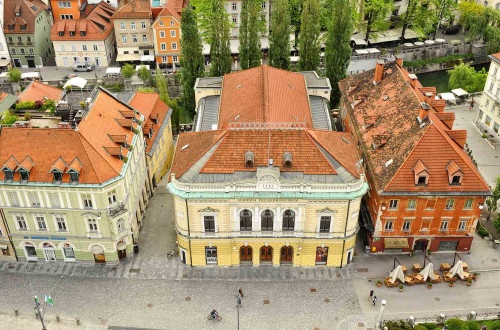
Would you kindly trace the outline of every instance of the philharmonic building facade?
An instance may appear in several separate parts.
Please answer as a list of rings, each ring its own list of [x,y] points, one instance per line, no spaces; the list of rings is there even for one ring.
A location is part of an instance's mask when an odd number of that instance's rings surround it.
[[[176,224],[181,261],[194,266],[217,265],[225,266],[248,265],[278,265],[343,267],[352,260],[358,224],[360,202],[368,187],[361,172],[356,147],[349,133],[331,131],[327,102],[331,90],[328,81],[310,72],[294,73],[264,66],[216,78],[199,79],[195,88],[197,97],[197,114],[195,132],[181,134],[177,144],[168,188],[174,196]]]

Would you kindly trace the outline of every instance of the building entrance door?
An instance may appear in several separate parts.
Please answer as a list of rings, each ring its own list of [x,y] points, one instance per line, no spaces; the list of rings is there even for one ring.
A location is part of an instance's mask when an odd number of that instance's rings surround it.
[[[240,249],[240,261],[252,261],[252,247],[248,246],[242,246]]]
[[[261,246],[260,261],[265,262],[271,262],[272,260],[272,251],[273,251],[272,247],[268,246],[263,246],[262,248]]]
[[[14,63],[14,66],[19,68],[20,67],[22,66],[21,63],[20,59],[16,58],[13,59]]]
[[[293,247],[289,246],[285,246],[281,248],[280,259],[281,263],[291,263],[293,260]]]
[[[35,60],[33,59],[27,58],[28,67],[30,68],[34,68],[36,67]]]
[[[421,240],[417,240],[414,245],[414,251],[418,251],[425,252],[427,245],[428,240],[422,239]]]
[[[324,265],[327,263],[328,255],[328,247],[317,247],[316,260],[316,265]]]

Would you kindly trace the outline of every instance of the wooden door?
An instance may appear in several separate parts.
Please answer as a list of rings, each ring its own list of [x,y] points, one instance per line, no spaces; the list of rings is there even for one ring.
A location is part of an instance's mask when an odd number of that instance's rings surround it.
[[[286,246],[281,248],[281,262],[292,262],[293,258],[293,247],[290,246]]]
[[[120,260],[126,257],[126,250],[124,249],[122,250],[118,250],[118,256]]]
[[[251,261],[252,259],[252,247],[248,246],[244,246],[240,248],[240,261]]]
[[[260,260],[263,261],[272,261],[272,247],[268,246],[269,247],[263,246],[265,247],[261,247]]]

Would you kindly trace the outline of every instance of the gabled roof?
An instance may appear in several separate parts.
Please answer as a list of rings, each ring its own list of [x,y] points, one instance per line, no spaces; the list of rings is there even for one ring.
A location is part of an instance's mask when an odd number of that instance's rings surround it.
[[[412,168],[415,173],[415,174],[419,174],[425,171],[428,172],[429,172],[429,168],[419,159],[418,159],[413,168]]]
[[[219,116],[219,128],[223,128],[232,123],[247,123],[251,122],[264,123],[303,123],[308,127],[312,128],[313,124],[310,110],[308,94],[305,81],[305,77],[301,74],[275,68],[265,65],[238,72],[227,74],[223,77],[223,83]]]
[[[112,19],[133,18],[150,18],[152,17],[150,1],[148,0],[122,0],[120,3],[118,8],[114,14]]]
[[[495,53],[497,54],[493,54],[489,56],[490,58],[498,64],[500,64],[500,53]]]
[[[3,24],[4,33],[26,33],[30,34],[35,32],[35,19],[41,11],[50,9],[41,0],[5,0],[3,13],[4,17]],[[14,25],[14,30],[9,30],[9,25]],[[21,25],[26,25],[26,29],[21,31]],[[16,11],[20,12],[20,16],[16,16]]]
[[[477,192],[489,194],[489,188],[468,156],[459,145],[458,137],[463,139],[463,133],[451,130],[440,118],[452,122],[451,116],[439,114],[435,107],[440,102],[434,102],[434,88],[422,87],[418,81],[412,81],[407,72],[393,62],[384,64],[382,79],[377,84],[373,83],[375,70],[371,70],[355,76],[350,76],[339,83],[343,96],[343,102],[349,112],[355,133],[359,138],[369,171],[377,190],[392,192]],[[451,159],[465,172],[461,185],[450,186],[446,168]],[[418,161],[423,163],[430,175],[428,184],[424,186],[415,186],[414,168],[424,167],[417,165]],[[425,99],[430,103],[424,119],[417,119],[423,108],[421,104]],[[374,140],[382,135],[388,137],[383,147],[374,147]],[[426,99],[425,93],[433,93],[431,99]]]
[[[144,135],[146,136],[147,144],[146,152],[149,153],[157,138],[161,138],[161,134],[159,135],[161,129],[166,127],[163,125],[167,125],[172,112],[172,111],[159,97],[158,93],[151,93],[137,92],[129,102],[130,106],[136,109],[144,116],[145,120],[143,130]],[[150,128],[154,131],[153,135],[149,139],[148,134]]]
[[[60,101],[63,95],[63,90],[40,82],[35,80],[30,83],[24,90],[24,91],[19,94],[17,98],[19,102],[30,101],[37,101],[42,100],[46,97],[51,100],[53,100],[57,102]]]
[[[116,10],[104,1],[101,1],[98,5],[94,7],[87,16],[79,19],[69,20],[59,20],[51,27],[51,37],[52,41],[68,41],[73,40],[77,41],[86,40],[95,40],[100,41],[105,40],[114,28],[112,20],[112,17]],[[64,32],[63,36],[58,35],[60,32]],[[74,35],[70,35],[70,32],[74,32]],[[81,35],[83,31],[85,35]]]
[[[0,114],[6,110],[8,110],[16,101],[16,96],[9,94],[5,92],[0,92]]]
[[[67,164],[62,157],[59,157],[52,165],[49,171],[50,172],[58,172],[63,173],[65,170],[67,166]]]
[[[162,17],[173,17],[180,25],[181,21],[181,13],[184,6],[185,5],[183,0],[168,0],[159,13],[154,12],[153,15],[155,15],[154,20],[152,27],[156,28],[158,20]],[[157,9],[155,8],[155,10],[159,10]]]
[[[199,170],[199,174],[233,174],[237,172],[256,172],[257,167],[268,167],[269,159],[273,159],[273,166],[279,167],[281,172],[290,172],[301,173],[305,175],[337,175],[341,171],[347,170],[349,177],[360,178],[356,165],[358,161],[354,144],[349,134],[341,132],[322,131],[303,129],[230,129],[223,130],[196,132],[181,134],[178,140],[171,172],[176,178],[180,177],[202,157],[209,156]],[[253,155],[253,167],[248,167],[245,163],[245,154],[250,151]],[[284,166],[283,159],[285,153],[290,154],[292,161],[292,167]]]

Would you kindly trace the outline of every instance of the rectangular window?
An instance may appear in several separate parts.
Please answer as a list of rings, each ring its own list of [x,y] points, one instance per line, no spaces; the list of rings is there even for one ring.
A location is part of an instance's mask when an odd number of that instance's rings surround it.
[[[487,126],[490,126],[491,122],[491,117],[490,116],[486,116],[485,123]]]
[[[449,222],[448,220],[444,220],[441,222],[440,231],[446,231],[448,230]]]
[[[67,231],[67,228],[65,220],[63,217],[56,217],[57,230],[60,231]]]
[[[125,226],[125,220],[121,219],[120,218],[117,222],[117,228],[118,232],[122,232],[126,229]]]
[[[19,37],[18,35],[17,40],[18,43],[22,43],[22,37]]]
[[[436,200],[434,199],[428,199],[426,205],[426,209],[429,209],[430,210],[435,208]]]
[[[261,5],[262,10],[265,10],[266,8],[266,2],[262,2]]]
[[[206,263],[209,264],[217,264],[217,248],[215,247],[206,247]]]
[[[464,208],[465,209],[472,209],[473,205],[473,199],[468,199],[465,201]]]
[[[176,24],[175,23],[172,19],[170,22],[171,27],[172,26]]]
[[[410,199],[409,201],[408,199],[407,209],[412,210],[416,209],[416,200],[414,199]]]
[[[232,9],[233,11],[237,10],[237,4],[233,2],[232,5]]]
[[[320,221],[320,227],[319,232],[322,233],[329,233],[330,231],[331,220],[331,216],[321,216]]]
[[[178,56],[177,55],[173,55],[172,58],[173,62],[178,62]]]
[[[23,56],[25,53],[25,49],[23,48],[21,48],[20,51]]]
[[[147,39],[147,35],[143,35],[142,38],[143,36],[142,40],[143,38],[143,42],[147,42],[148,40]]]
[[[75,44],[73,44],[71,45],[72,51],[76,52],[77,50],[77,48]]]
[[[411,223],[411,221],[407,220],[405,220],[403,224],[403,226],[402,230],[405,232],[406,232],[410,231]]]
[[[34,53],[34,49],[33,48],[29,48],[29,54],[33,55]]]
[[[389,209],[392,210],[396,210],[398,207],[398,200],[390,200]]]
[[[98,51],[98,45],[93,45],[93,49],[94,51]]]
[[[159,24],[159,26],[164,26],[164,22],[162,21],[160,21]]]
[[[433,220],[429,219],[424,219],[423,218],[422,223],[421,231],[429,231],[430,229],[431,221]]]
[[[121,30],[125,30],[126,28],[125,22],[121,22],[120,24],[120,28]]]
[[[232,17],[232,21],[234,25],[235,24],[237,23],[237,17]]]
[[[87,51],[87,45],[82,45],[82,49],[83,51]]]
[[[141,27],[142,29],[146,29],[146,22],[141,22]]]
[[[26,42],[29,43],[31,43],[31,37],[29,36],[26,37]]]
[[[96,232],[98,231],[97,224],[97,220],[95,219],[88,219],[88,226],[89,232]]]
[[[171,37],[176,37],[176,31],[175,30],[172,30],[170,31]]]
[[[161,45],[161,50],[166,50],[166,43],[161,43],[161,44],[160,47]]]
[[[8,192],[8,196],[11,206],[20,206],[19,200],[16,192]]]
[[[82,196],[83,204],[84,208],[92,208],[93,206],[91,196],[90,194],[83,194]]]
[[[136,28],[136,23],[135,22],[131,22],[130,24],[131,30],[135,30]]]
[[[172,49],[173,50],[177,50],[177,43],[171,43]]]
[[[160,38],[165,38],[165,31],[160,31]]]
[[[37,193],[35,192],[28,192],[28,196],[31,204],[31,206],[35,207],[39,207],[40,205],[40,201]]]
[[[132,37],[133,43],[137,43],[138,42],[137,35],[132,35]]]
[[[168,63],[168,56],[162,56],[161,59],[162,59],[162,63]]]
[[[117,203],[117,201],[116,190],[112,190],[112,191],[108,193],[108,201],[109,205],[113,205]]]
[[[386,221],[385,225],[384,229],[385,227],[385,231],[392,231],[393,229],[393,221]]]
[[[122,43],[125,44],[127,43],[127,36],[126,35],[122,35]]]
[[[63,64],[64,66],[68,66],[69,64],[69,58],[67,57],[63,57]]]
[[[58,7],[61,8],[71,8],[71,2],[69,1],[59,1],[58,3]]]
[[[452,210],[454,206],[455,200],[451,199],[449,200],[447,200],[446,204],[445,209],[450,210]]]
[[[60,200],[58,194],[53,192],[50,192],[48,193],[51,206],[56,208],[60,208]]]
[[[16,49],[12,48],[14,49],[11,49],[11,54],[15,55],[16,53]]]
[[[23,215],[17,215],[16,218],[17,223],[19,228],[19,230],[28,230],[26,221]]]
[[[61,45],[60,48],[61,51],[65,51],[65,45]]]
[[[46,223],[44,217],[40,216],[36,216],[36,220],[39,232],[40,231],[47,231],[47,228]]]
[[[460,231],[464,231],[466,230],[467,220],[463,220],[459,222],[459,225],[457,230]]]
[[[204,216],[204,224],[205,232],[215,232],[215,217],[213,216]]]

